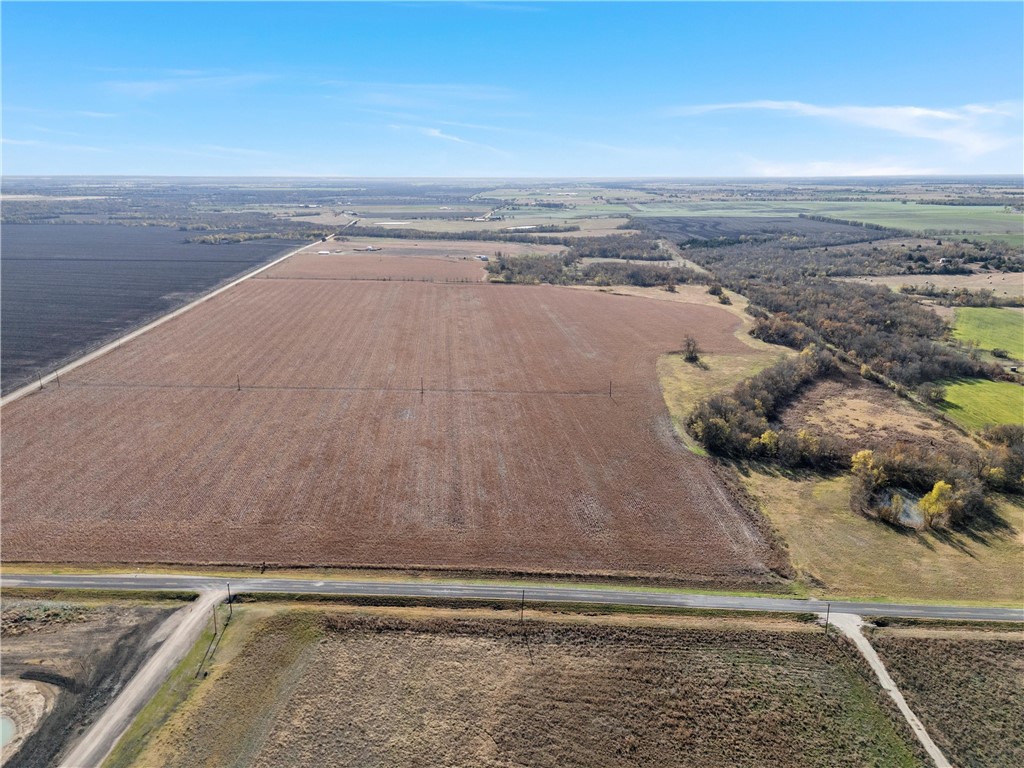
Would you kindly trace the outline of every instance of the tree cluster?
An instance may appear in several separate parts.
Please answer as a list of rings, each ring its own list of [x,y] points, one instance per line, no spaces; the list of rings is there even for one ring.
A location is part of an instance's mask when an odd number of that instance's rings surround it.
[[[838,364],[832,354],[811,344],[796,356],[783,359],[739,384],[728,394],[717,394],[699,403],[686,419],[686,429],[711,453],[718,456],[772,460],[789,467],[803,466],[832,469],[842,465],[848,460],[839,441],[800,430],[796,433],[771,427],[771,420],[802,390],[815,381],[834,372]]]

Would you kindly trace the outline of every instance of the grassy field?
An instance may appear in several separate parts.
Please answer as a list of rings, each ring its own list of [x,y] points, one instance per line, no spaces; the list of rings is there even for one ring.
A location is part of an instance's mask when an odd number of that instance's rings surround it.
[[[972,291],[991,290],[998,298],[1011,297],[1020,298],[1024,297],[1024,273],[1005,273],[979,272],[981,273],[940,275],[933,274],[915,275],[868,276],[845,278],[839,278],[846,281],[888,286],[898,292],[903,285],[916,286],[933,286],[945,289],[966,288]]]
[[[1004,349],[1014,358],[1019,360],[1024,359],[1024,314],[1021,310],[991,307],[964,307],[956,310],[956,318],[954,328],[954,335],[957,339],[976,342],[983,350]]]
[[[734,203],[640,203],[642,210],[638,215],[677,216],[769,216],[809,214],[864,222],[889,227],[914,231],[931,230],[961,230],[986,234],[1013,235],[1020,236],[1024,225],[1024,218],[1019,213],[1007,212],[1003,206],[960,206],[903,204],[899,202],[871,202],[837,203],[822,201],[738,201]]]
[[[603,766],[921,765],[907,732],[880,691],[845,644],[829,642],[815,626],[773,617],[761,628],[691,618],[674,625],[663,617],[655,627],[634,616],[628,625],[593,618],[515,621],[452,617],[423,610],[347,611],[325,608],[296,609],[285,606],[249,624],[232,625],[225,641],[238,650],[219,660],[189,698],[127,764],[174,766],[384,765]]]
[[[1024,422],[1024,387],[1010,382],[996,382],[980,379],[962,379],[943,382],[946,388],[946,401],[942,407],[946,415],[967,428],[978,430],[996,424],[1019,424]]]
[[[738,294],[730,294],[732,305],[720,305],[716,297],[709,295],[703,286],[680,286],[674,295],[658,288],[616,287],[615,292],[663,300],[723,307],[731,312],[742,321],[735,331],[735,336],[746,347],[726,353],[701,354],[701,365],[695,365],[684,361],[681,353],[663,355],[658,359],[657,372],[664,399],[679,437],[690,450],[703,455],[703,449],[686,431],[683,425],[686,416],[697,402],[717,392],[724,391],[775,362],[781,357],[794,354],[790,348],[765,343],[750,336],[748,332],[752,322],[745,310],[748,303],[745,297]]]
[[[745,484],[787,545],[792,565],[817,595],[840,598],[862,598],[895,601],[916,600],[943,602],[966,601],[1019,606],[1024,600],[1024,583],[1019,572],[1024,559],[1024,508],[1019,501],[998,500],[997,509],[1003,528],[969,536],[963,533],[904,533],[853,513],[849,504],[849,478],[821,479],[810,475],[804,479],[749,471],[744,478]]]
[[[871,640],[913,709],[921,719],[935,741],[954,765],[998,768],[1024,765],[1024,636],[1019,632],[949,631],[930,633],[910,628],[875,630]]]

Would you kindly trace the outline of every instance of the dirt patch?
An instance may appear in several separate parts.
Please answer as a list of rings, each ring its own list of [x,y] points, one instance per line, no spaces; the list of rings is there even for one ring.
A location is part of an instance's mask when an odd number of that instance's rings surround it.
[[[668,576],[705,584],[772,582],[780,558],[749,514],[725,491],[708,461],[680,447],[656,381],[656,360],[692,333],[709,353],[748,350],[736,334],[742,320],[724,309],[551,287],[298,280],[250,280],[63,377],[60,384],[5,407],[3,441],[5,558],[27,561],[134,561],[421,566]]]
[[[15,721],[18,736],[4,753],[4,765],[10,767],[57,764],[60,755],[109,702],[136,671],[147,655],[145,644],[155,628],[175,608],[128,603],[95,605],[16,600],[4,605],[3,664],[4,712]]]
[[[865,678],[851,650],[816,633],[694,628],[672,630],[489,620],[410,619],[321,614],[310,637],[311,613],[268,619],[214,683],[204,684],[205,696],[172,720],[141,758],[142,764],[191,766],[215,756],[217,765],[369,765],[590,766],[647,765],[711,766],[915,764],[915,755],[870,678]],[[251,685],[266,671],[272,683]]]
[[[851,450],[889,448],[899,444],[908,444],[943,450],[953,447],[973,447],[971,441],[953,428],[942,424],[886,388],[851,374],[844,374],[815,383],[803,393],[797,401],[786,408],[779,419],[784,427],[791,430],[808,429],[819,434],[841,438]]]

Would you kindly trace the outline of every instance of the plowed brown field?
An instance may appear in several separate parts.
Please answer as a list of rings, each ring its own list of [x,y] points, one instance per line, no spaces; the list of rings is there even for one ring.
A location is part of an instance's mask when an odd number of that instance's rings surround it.
[[[492,258],[496,251],[516,255],[552,253],[564,250],[559,246],[551,246],[499,242],[414,240],[382,238],[352,238],[342,241],[313,244],[297,258],[289,259],[260,277],[260,279],[301,279],[398,280],[445,282],[478,282],[486,279],[485,263],[475,257],[480,254]],[[379,249],[371,252],[360,250],[368,247]]]
[[[763,580],[778,557],[746,514],[728,497],[705,460],[681,449],[674,436],[655,375],[655,360],[691,332],[708,352],[743,349],[733,334],[739,319],[717,308],[546,287],[327,280],[250,280],[67,375],[56,385],[3,408],[3,556],[10,561],[145,562],[149,561],[421,566],[659,575],[695,581]]]

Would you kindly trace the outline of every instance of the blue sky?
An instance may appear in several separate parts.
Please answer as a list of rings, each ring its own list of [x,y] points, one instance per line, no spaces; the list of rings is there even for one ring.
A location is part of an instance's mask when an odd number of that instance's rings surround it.
[[[2,3],[3,169],[4,174],[90,174],[393,176],[814,176],[1023,172],[1024,3],[937,3],[414,3],[27,3]]]

